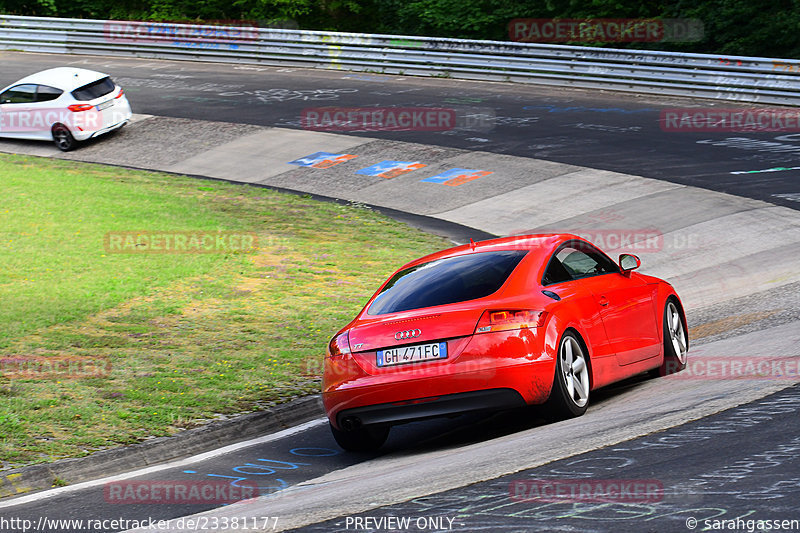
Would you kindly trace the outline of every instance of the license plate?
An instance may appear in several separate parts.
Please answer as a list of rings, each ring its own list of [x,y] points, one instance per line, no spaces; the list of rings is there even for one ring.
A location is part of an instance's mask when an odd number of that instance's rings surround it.
[[[391,366],[409,363],[415,363],[434,360],[438,360],[447,358],[447,342],[435,343],[407,346],[377,351],[377,366],[382,367]]]
[[[96,106],[99,112],[100,111],[101,111],[108,108],[112,106],[114,102],[113,99],[101,103]]]

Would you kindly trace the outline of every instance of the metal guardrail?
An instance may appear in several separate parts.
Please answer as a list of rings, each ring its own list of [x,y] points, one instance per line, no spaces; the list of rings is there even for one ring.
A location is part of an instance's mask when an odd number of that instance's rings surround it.
[[[30,17],[0,15],[0,49],[39,52],[133,57],[322,68],[354,71],[516,82],[678,96],[685,96],[767,104],[800,105],[800,60],[629,50],[560,45],[364,34],[149,22],[136,22]]]

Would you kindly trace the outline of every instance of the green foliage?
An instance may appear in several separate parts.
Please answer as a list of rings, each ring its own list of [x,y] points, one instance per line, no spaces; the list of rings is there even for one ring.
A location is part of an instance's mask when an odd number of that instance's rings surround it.
[[[0,0],[0,12],[27,15],[112,19],[196,21],[235,20],[257,21],[263,25],[288,25],[303,29],[499,40],[508,40],[507,25],[514,18],[691,18],[702,20],[705,28],[705,38],[697,43],[612,43],[596,45],[626,48],[654,49],[739,55],[800,58],[800,0],[773,0],[769,2],[754,2],[750,0],[460,0],[50,0]]]
[[[33,16],[55,16],[57,12],[55,0],[0,0],[0,13]]]
[[[683,16],[697,18],[704,21],[706,38],[701,44],[701,50],[729,55],[744,55],[770,57],[800,58],[800,0],[773,0],[769,2],[752,2],[748,0],[716,0],[712,2],[701,3],[682,0],[678,5],[685,9]]]
[[[506,38],[506,27],[509,20],[518,16],[521,11],[518,3],[508,0],[477,0],[466,2],[458,0],[414,0],[410,2],[399,0],[385,0],[381,3],[381,27],[383,32],[404,34],[479,39],[501,40]]]

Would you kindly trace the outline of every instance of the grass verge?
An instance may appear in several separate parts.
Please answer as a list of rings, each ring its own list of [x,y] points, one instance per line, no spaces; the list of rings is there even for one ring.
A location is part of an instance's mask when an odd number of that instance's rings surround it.
[[[343,206],[246,186],[88,164],[0,154],[0,355],[7,361],[0,382],[0,470],[67,457],[77,457],[102,449],[175,433],[220,416],[246,412],[318,391],[324,346],[332,334],[351,319],[383,279],[404,262],[449,245],[444,239],[426,234],[359,206]],[[103,244],[108,232],[254,232],[258,239],[258,249],[251,253],[115,253]],[[96,377],[66,373],[22,375],[10,360],[81,358],[109,363]]]

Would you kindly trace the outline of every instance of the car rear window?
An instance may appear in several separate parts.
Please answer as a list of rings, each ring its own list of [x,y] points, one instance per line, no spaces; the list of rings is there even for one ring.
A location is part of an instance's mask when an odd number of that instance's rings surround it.
[[[369,315],[379,315],[466,301],[484,297],[496,292],[505,282],[527,251],[523,250],[486,252],[453,257],[418,265],[401,271],[392,277],[367,310]]]
[[[92,100],[108,94],[114,90],[115,85],[110,77],[106,77],[73,90],[71,93],[76,100],[83,101]]]

